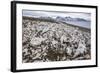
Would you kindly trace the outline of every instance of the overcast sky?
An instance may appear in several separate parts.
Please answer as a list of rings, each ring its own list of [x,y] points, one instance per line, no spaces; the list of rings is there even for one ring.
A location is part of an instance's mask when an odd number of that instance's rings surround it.
[[[34,11],[30,10],[31,11],[27,10],[23,10],[23,16],[32,16],[30,17],[35,16],[46,16],[47,18],[47,16],[51,17],[55,17],[59,16],[64,17],[68,17],[69,16],[75,18],[82,18],[87,20],[91,20],[91,14],[89,13],[75,12],[61,12],[47,11],[36,11],[32,10]]]

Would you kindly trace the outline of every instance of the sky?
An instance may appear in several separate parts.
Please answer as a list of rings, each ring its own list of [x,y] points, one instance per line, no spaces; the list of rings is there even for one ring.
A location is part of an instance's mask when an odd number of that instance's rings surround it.
[[[35,17],[42,16],[49,17],[47,16],[52,17],[58,17],[56,16],[67,17],[78,18],[82,18],[87,20],[91,20],[91,14],[89,13],[75,12],[62,12],[48,11],[43,11],[29,10],[23,10],[23,16],[28,16],[33,17],[37,16]]]

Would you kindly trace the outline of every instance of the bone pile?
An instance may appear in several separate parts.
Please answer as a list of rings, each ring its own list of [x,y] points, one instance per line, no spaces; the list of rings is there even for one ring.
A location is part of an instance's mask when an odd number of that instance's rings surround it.
[[[86,60],[91,59],[91,35],[90,31],[87,31],[83,30],[79,27],[71,26],[67,24],[59,22],[60,23],[54,22],[53,22],[37,20],[23,19],[22,28],[22,59],[23,63],[40,62],[46,62],[57,61],[61,61],[78,60]]]

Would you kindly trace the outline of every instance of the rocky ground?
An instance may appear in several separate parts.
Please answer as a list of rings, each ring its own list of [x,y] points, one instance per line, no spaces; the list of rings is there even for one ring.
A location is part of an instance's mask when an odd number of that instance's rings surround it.
[[[22,28],[22,59],[23,63],[40,62],[57,61],[61,61],[78,60],[86,60],[91,59],[91,38],[90,29],[87,29],[75,26],[68,24],[65,23],[46,20],[35,19],[33,18],[23,17]]]

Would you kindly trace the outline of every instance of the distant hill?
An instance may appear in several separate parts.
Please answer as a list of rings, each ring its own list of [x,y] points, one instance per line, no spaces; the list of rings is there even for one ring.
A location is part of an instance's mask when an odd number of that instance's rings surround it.
[[[24,19],[37,20],[38,22],[38,20],[51,22],[52,23],[62,23],[72,26],[81,28],[81,29],[86,31],[90,31],[90,28],[80,27],[82,26],[75,25],[68,23],[67,22],[62,19],[64,18],[58,17],[54,18],[48,17],[31,17],[23,16],[23,20]],[[70,17],[67,18],[70,19]]]
[[[25,18],[38,20],[36,19],[40,20],[45,21],[48,21],[58,23],[62,22],[63,23],[68,23],[72,25],[78,26],[80,27],[87,28],[89,29],[89,25],[88,28],[86,23],[84,26],[83,24],[79,24],[77,25],[76,21],[77,22],[82,22],[80,23],[87,22],[87,23],[91,21],[85,19],[79,18],[65,17],[58,16],[54,18],[55,17],[46,16],[48,17],[44,16],[40,16],[36,17],[32,16],[30,17],[26,16],[22,16]],[[75,23],[74,24],[74,22],[75,22]]]

